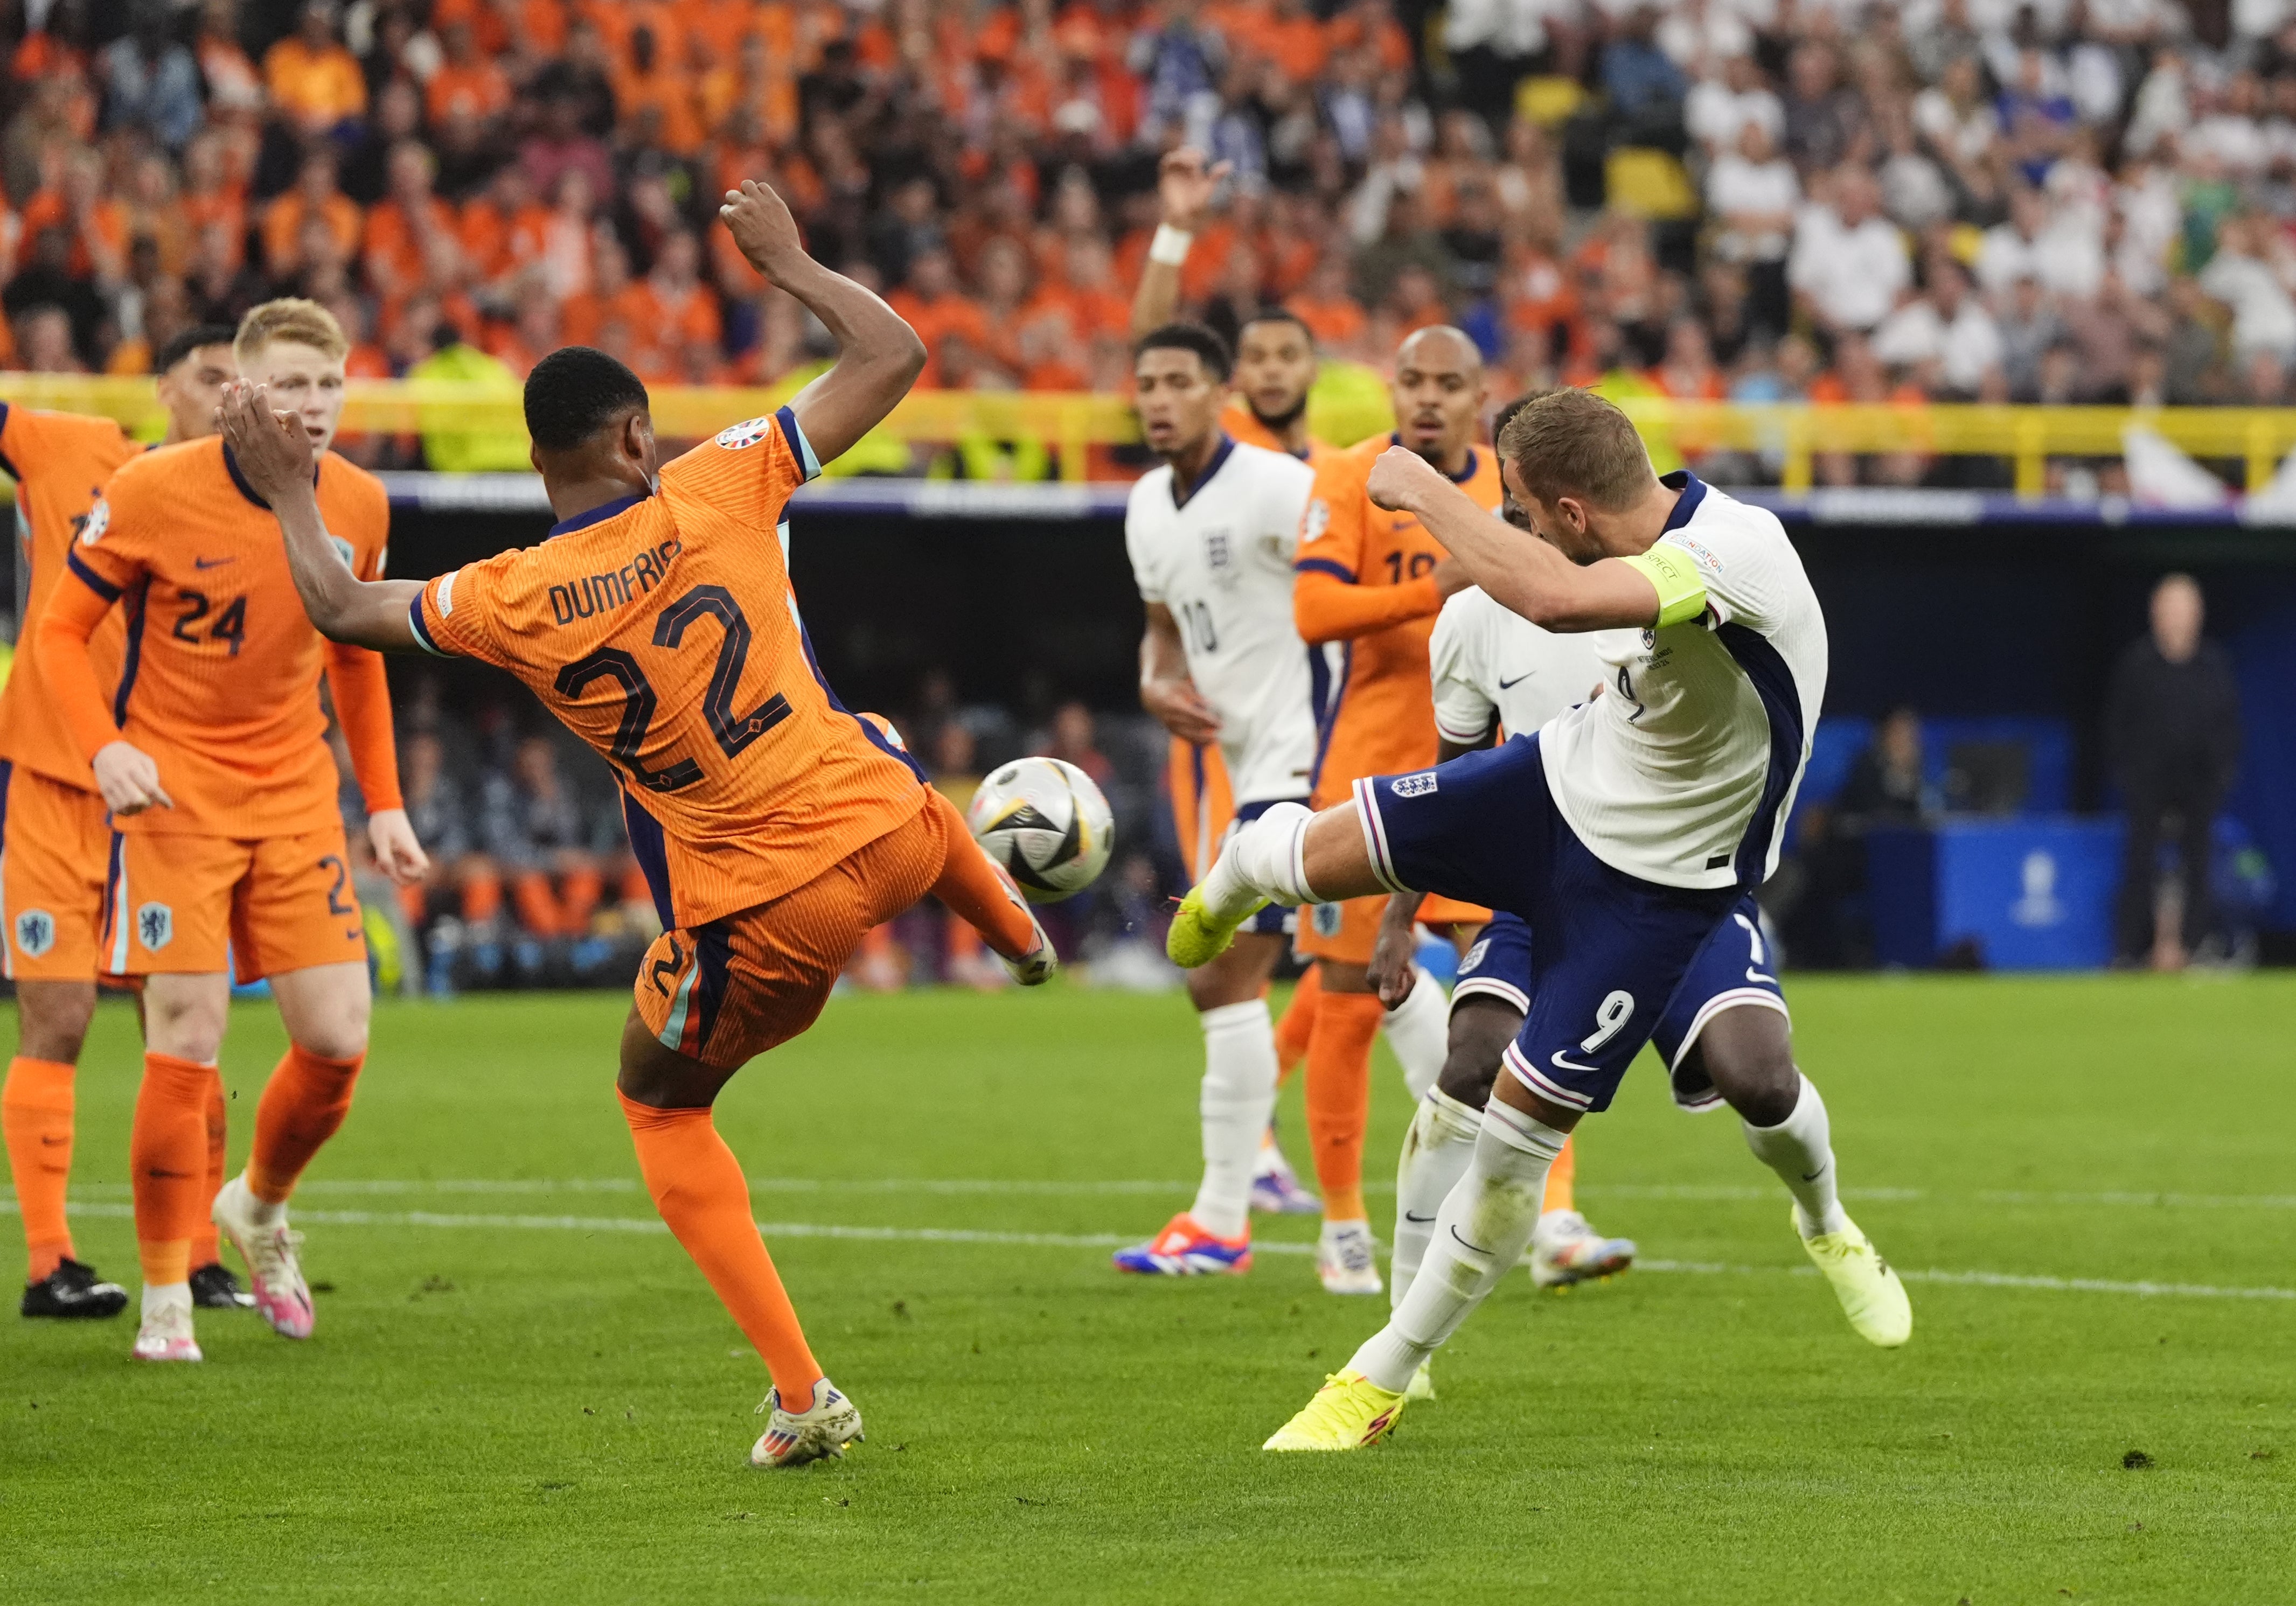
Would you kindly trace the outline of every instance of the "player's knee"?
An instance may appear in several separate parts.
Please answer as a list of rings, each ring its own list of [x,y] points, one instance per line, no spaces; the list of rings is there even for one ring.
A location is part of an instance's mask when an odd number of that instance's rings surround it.
[[[1488,1100],[1505,1047],[1521,1028],[1521,1013],[1496,997],[1472,995],[1456,1003],[1451,1013],[1446,1061],[1436,1085],[1446,1095],[1471,1108],[1481,1108]]]
[[[220,1003],[205,996],[147,996],[144,1012],[147,1044],[152,1051],[196,1063],[212,1063],[218,1055],[227,1020],[227,993]]]
[[[1732,1010],[1711,1023],[1693,1051],[1702,1057],[1704,1069],[1719,1094],[1743,1119],[1758,1127],[1775,1126],[1790,1118],[1800,1098],[1800,1074],[1792,1053],[1791,1036],[1783,1017],[1769,1010]],[[1767,1016],[1767,1020],[1732,1021],[1731,1015]]]
[[[19,1053],[26,1057],[65,1064],[76,1064],[92,1020],[96,998],[93,983],[20,983],[19,993],[20,1030]]]

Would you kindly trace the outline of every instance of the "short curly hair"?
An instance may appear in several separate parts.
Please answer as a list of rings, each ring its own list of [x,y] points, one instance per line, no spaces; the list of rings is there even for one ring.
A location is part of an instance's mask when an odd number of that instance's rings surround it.
[[[562,452],[578,447],[623,414],[650,407],[650,398],[643,382],[630,368],[609,354],[589,347],[570,346],[554,350],[537,363],[525,384],[523,406],[529,434],[536,447]]]

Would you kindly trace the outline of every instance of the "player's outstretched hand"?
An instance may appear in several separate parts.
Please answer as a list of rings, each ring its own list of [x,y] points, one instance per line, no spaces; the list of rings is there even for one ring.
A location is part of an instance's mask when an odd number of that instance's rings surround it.
[[[1219,718],[1190,679],[1184,678],[1155,678],[1142,681],[1141,697],[1144,709],[1182,740],[1201,743],[1217,740],[1221,728]]]
[[[1418,496],[1431,487],[1447,484],[1439,472],[1416,453],[1400,446],[1390,446],[1376,458],[1367,478],[1366,493],[1376,506],[1391,511],[1413,511]]]
[[[778,283],[777,273],[795,258],[805,258],[801,236],[784,201],[771,186],[754,179],[744,180],[738,190],[728,190],[719,213],[750,264],[765,276]]]
[[[1376,937],[1373,956],[1367,970],[1367,981],[1386,1008],[1391,1010],[1400,1005],[1415,987],[1416,911],[1419,900],[1414,897],[1407,900],[1390,898]]]
[[[1205,152],[1193,146],[1182,146],[1164,155],[1160,165],[1158,190],[1162,224],[1191,233],[1198,232],[1204,223],[1218,185],[1233,170],[1233,163],[1226,160],[1209,165]]]
[[[150,755],[123,740],[111,742],[97,751],[91,763],[100,792],[111,812],[124,815],[137,814],[154,807],[173,808],[172,799],[160,785],[157,763]]]
[[[241,473],[251,488],[267,502],[275,504],[283,495],[297,487],[310,488],[313,471],[312,441],[299,415],[275,412],[269,406],[266,388],[237,379],[226,384],[216,418]]]
[[[429,863],[404,809],[387,809],[373,812],[368,822],[369,842],[377,864],[394,884],[404,887],[417,884],[428,872]]]

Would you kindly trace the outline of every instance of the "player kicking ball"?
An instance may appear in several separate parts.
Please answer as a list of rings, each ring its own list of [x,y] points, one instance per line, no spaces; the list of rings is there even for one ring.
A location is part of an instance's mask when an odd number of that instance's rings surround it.
[[[1529,1010],[1480,1121],[1467,1172],[1443,1200],[1422,1269],[1389,1322],[1265,1447],[1273,1450],[1349,1450],[1379,1442],[1399,1420],[1412,1378],[1521,1256],[1536,1225],[1547,1171],[1582,1116],[1603,1109],[1714,933],[1771,871],[1820,708],[1828,663],[1825,622],[1800,562],[1776,520],[1680,473],[1659,480],[1628,419],[1592,393],[1565,389],[1533,399],[1509,422],[1499,445],[1509,490],[1530,517],[1536,538],[1489,516],[1412,453],[1385,453],[1368,482],[1376,504],[1416,514],[1495,601],[1549,631],[1591,634],[1611,676],[1607,692],[1491,750],[1414,774],[1365,777],[1349,802],[1317,814],[1279,808],[1236,834],[1205,882],[1187,895],[1168,941],[1183,966],[1202,964],[1259,906],[1417,889],[1482,903],[1524,920],[1530,936]],[[1793,1211],[1797,1230],[1857,1330],[1886,1348],[1910,1337],[1912,1312],[1901,1283],[1827,1191]],[[1788,1118],[1765,1158],[1820,1184],[1835,1174],[1824,1121]]]
[[[144,977],[146,1051],[130,1140],[131,1184],[144,1287],[135,1356],[152,1362],[198,1362],[189,1262],[204,1219],[211,1217],[246,1260],[257,1310],[282,1337],[308,1338],[316,1317],[286,1206],[303,1169],[344,1120],[366,1054],[371,1000],[362,914],[355,897],[319,683],[326,677],[369,814],[369,841],[381,869],[402,885],[420,879],[427,864],[401,807],[387,682],[373,653],[324,643],[302,615],[269,511],[226,442],[213,438],[160,448],[129,461],[105,485],[35,635],[41,673],[114,818],[102,960],[106,972]],[[341,414],[348,340],[324,307],[291,298],[258,305],[240,323],[234,347],[239,374],[267,385],[301,454],[299,492],[325,513],[335,567],[380,576],[388,539],[388,498],[379,480],[328,449]],[[268,978],[291,1045],[263,1088],[247,1170],[207,1200],[208,1110],[231,999],[226,956],[242,981]],[[116,692],[100,684],[88,643],[115,604],[126,607],[129,643]]]
[[[809,259],[780,197],[754,181],[727,193],[721,213],[749,262],[819,318],[840,345],[838,364],[776,414],[735,424],[678,459],[660,465],[644,387],[624,365],[586,347],[554,351],[529,376],[523,399],[533,457],[558,520],[543,544],[472,563],[429,582],[364,580],[339,561],[309,486],[308,447],[254,386],[227,395],[220,421],[250,481],[272,505],[309,620],[331,639],[380,650],[469,656],[510,671],[617,770],[632,848],[645,873],[665,930],[644,958],[620,1044],[619,1096],[650,1196],[769,1369],[768,1425],[750,1453],[756,1466],[788,1466],[837,1454],[863,1435],[859,1411],[822,1372],[756,1225],[743,1168],[713,1127],[711,1103],[738,1068],[810,1027],[865,933],[931,892],[974,925],[1022,986],[1043,982],[1056,966],[1052,947],[1026,906],[905,751],[837,701],[813,666],[778,537],[789,495],[884,417],[920,372],[926,355],[915,334],[873,294]]]

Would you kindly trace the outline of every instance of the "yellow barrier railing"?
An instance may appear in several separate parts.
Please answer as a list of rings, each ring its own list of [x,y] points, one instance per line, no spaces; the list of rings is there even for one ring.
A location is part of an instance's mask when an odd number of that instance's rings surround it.
[[[2296,443],[2296,409],[2060,407],[1951,405],[1747,405],[1631,397],[1620,403],[1646,434],[1690,456],[1721,448],[1764,453],[1780,461],[1783,489],[1800,492],[1812,486],[1814,458],[1826,453],[2006,456],[2013,460],[2018,495],[2041,496],[2050,456],[2120,456],[2125,427],[2140,423],[2196,457],[2243,461],[2248,490],[2260,489]],[[1136,443],[1138,425],[1126,397],[1094,393],[918,391],[904,398],[880,429],[894,441],[947,442],[968,437],[1037,440],[1057,448],[1063,479],[1086,478],[1089,447]],[[524,434],[520,397],[514,389],[458,383],[356,381],[348,386],[343,428],[353,432]],[[0,401],[111,416],[148,438],[157,437],[163,422],[147,379],[0,373]],[[783,388],[662,387],[651,393],[657,429],[667,438],[698,438],[783,405],[791,390]]]

